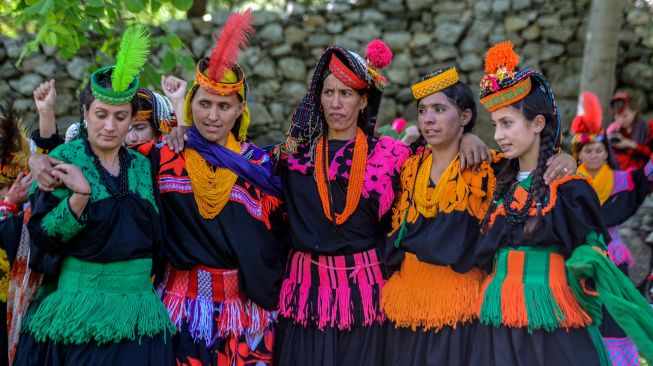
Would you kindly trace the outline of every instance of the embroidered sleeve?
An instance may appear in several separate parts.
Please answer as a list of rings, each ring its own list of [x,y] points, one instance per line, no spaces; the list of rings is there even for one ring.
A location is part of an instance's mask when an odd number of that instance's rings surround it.
[[[68,199],[64,199],[52,210],[44,216],[41,222],[41,227],[44,233],[55,241],[62,242],[66,242],[78,233],[84,228],[86,221],[86,212],[83,213],[80,218],[77,218],[70,208]]]
[[[368,198],[371,192],[379,193],[379,203],[378,216],[381,217],[390,210],[395,199],[395,189],[398,185],[402,166],[408,158],[410,154],[410,149],[402,142],[387,136],[379,138],[372,155],[368,158],[363,189],[363,197]]]

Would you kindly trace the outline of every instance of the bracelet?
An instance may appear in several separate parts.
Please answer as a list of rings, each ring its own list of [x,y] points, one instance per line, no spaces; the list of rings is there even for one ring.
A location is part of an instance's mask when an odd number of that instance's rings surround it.
[[[70,190],[74,193],[72,194],[76,194],[86,196],[90,196],[93,194],[90,192],[81,192],[73,190]]]

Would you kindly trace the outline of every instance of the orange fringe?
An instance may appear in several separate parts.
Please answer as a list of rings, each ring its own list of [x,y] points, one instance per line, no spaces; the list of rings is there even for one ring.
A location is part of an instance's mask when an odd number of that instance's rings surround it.
[[[433,265],[419,261],[415,255],[407,252],[400,270],[393,275],[386,284],[382,292],[381,306],[387,317],[398,327],[409,327],[415,331],[419,326],[425,330],[439,330],[446,325],[455,328],[460,324],[470,322],[477,318],[473,307],[479,296],[484,273],[479,269],[473,269],[464,274],[457,273],[448,266],[441,266]]]
[[[512,327],[525,327],[529,324],[524,294],[524,288],[523,277],[525,254],[524,252],[512,251],[508,253],[508,258],[507,262],[508,266],[507,275],[503,283],[501,290],[501,305],[502,323],[507,326]]]
[[[567,282],[566,274],[565,261],[563,255],[553,253],[550,255],[549,270],[549,285],[558,306],[564,315],[564,319],[558,319],[559,323],[565,328],[578,327],[583,327],[592,323],[592,319],[579,304],[570,287]]]

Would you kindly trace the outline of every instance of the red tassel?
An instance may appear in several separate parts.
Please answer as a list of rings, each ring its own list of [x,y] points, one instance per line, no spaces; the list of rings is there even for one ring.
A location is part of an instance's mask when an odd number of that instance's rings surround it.
[[[211,53],[209,63],[209,79],[215,82],[220,82],[225,74],[237,61],[240,51],[248,45],[250,36],[255,32],[251,22],[253,16],[251,10],[247,10],[242,13],[234,13],[227,21],[220,34],[216,38],[216,45]]]

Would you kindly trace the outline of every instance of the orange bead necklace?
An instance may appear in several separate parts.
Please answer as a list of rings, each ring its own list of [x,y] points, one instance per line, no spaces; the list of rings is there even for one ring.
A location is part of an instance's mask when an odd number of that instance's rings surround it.
[[[343,224],[353,213],[357,207],[362,193],[367,157],[368,147],[367,138],[359,127],[354,144],[354,149],[349,179],[347,187],[346,202],[343,212],[339,214],[334,212],[333,203],[328,175],[328,144],[326,135],[320,139],[316,147],[315,158],[315,172],[314,174],[320,198],[325,216],[337,225]],[[335,213],[335,222],[333,217]]]

